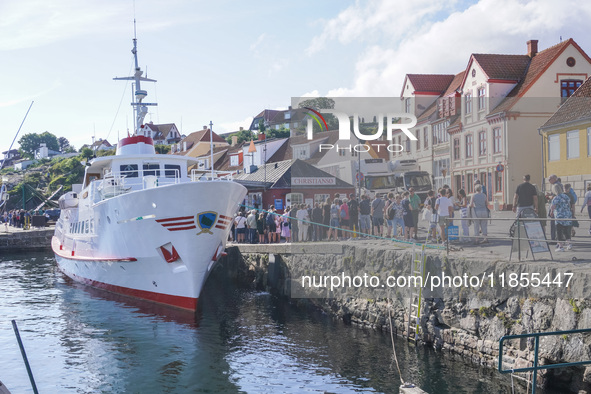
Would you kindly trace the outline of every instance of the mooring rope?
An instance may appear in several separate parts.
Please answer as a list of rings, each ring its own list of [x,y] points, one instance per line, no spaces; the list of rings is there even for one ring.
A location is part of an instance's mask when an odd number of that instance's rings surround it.
[[[393,354],[394,358],[401,382],[404,386],[405,383],[403,379],[402,375],[397,358],[393,333],[392,316],[392,309],[390,300],[389,298],[388,303],[389,320],[390,328],[390,333],[393,350]]]

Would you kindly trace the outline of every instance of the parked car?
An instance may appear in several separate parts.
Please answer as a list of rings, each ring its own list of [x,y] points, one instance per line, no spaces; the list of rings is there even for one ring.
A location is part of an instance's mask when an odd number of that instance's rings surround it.
[[[60,209],[50,209],[45,211],[45,215],[48,219],[50,221],[56,221],[59,219],[61,211]]]

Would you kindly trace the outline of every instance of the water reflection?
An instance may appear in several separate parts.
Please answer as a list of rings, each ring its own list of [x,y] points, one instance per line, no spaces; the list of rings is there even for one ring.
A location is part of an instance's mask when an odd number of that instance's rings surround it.
[[[46,254],[0,256],[0,315],[0,348],[4,349],[0,362],[0,378],[13,393],[30,392],[27,375],[10,326],[10,319],[17,320],[40,392],[90,393],[287,392],[397,392],[400,380],[392,359],[392,348],[389,335],[344,325],[315,310],[304,311],[264,293],[232,288],[225,279],[212,277],[201,300],[202,312],[197,315],[89,288],[66,279],[57,269],[51,256]],[[480,370],[443,354],[438,354],[424,347],[416,349],[397,339],[396,348],[404,379],[413,381],[430,393],[499,393],[510,392],[510,379],[489,369]]]

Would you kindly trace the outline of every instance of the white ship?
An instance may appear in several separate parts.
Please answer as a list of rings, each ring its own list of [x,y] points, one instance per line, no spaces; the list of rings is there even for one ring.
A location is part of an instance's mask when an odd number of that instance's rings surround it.
[[[137,59],[137,41],[134,37],[135,75],[124,79],[134,81],[136,129],[134,135],[120,139],[115,156],[97,157],[87,164],[83,183],[61,197],[59,201],[61,212],[52,241],[52,247],[59,267],[66,275],[79,282],[102,289],[189,310],[196,310],[201,290],[217,259],[223,254],[233,216],[246,194],[246,189],[228,177],[220,177],[213,173],[188,173],[188,167],[198,163],[191,157],[156,154],[152,139],[143,134],[143,122],[149,103],[142,103],[148,92],[141,89],[141,81],[153,81],[142,76]]]

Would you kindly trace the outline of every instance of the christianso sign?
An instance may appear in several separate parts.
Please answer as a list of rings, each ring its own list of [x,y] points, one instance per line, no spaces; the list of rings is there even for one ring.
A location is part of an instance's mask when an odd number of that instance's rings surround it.
[[[291,177],[291,186],[311,186],[332,185],[336,185],[336,177]]]

